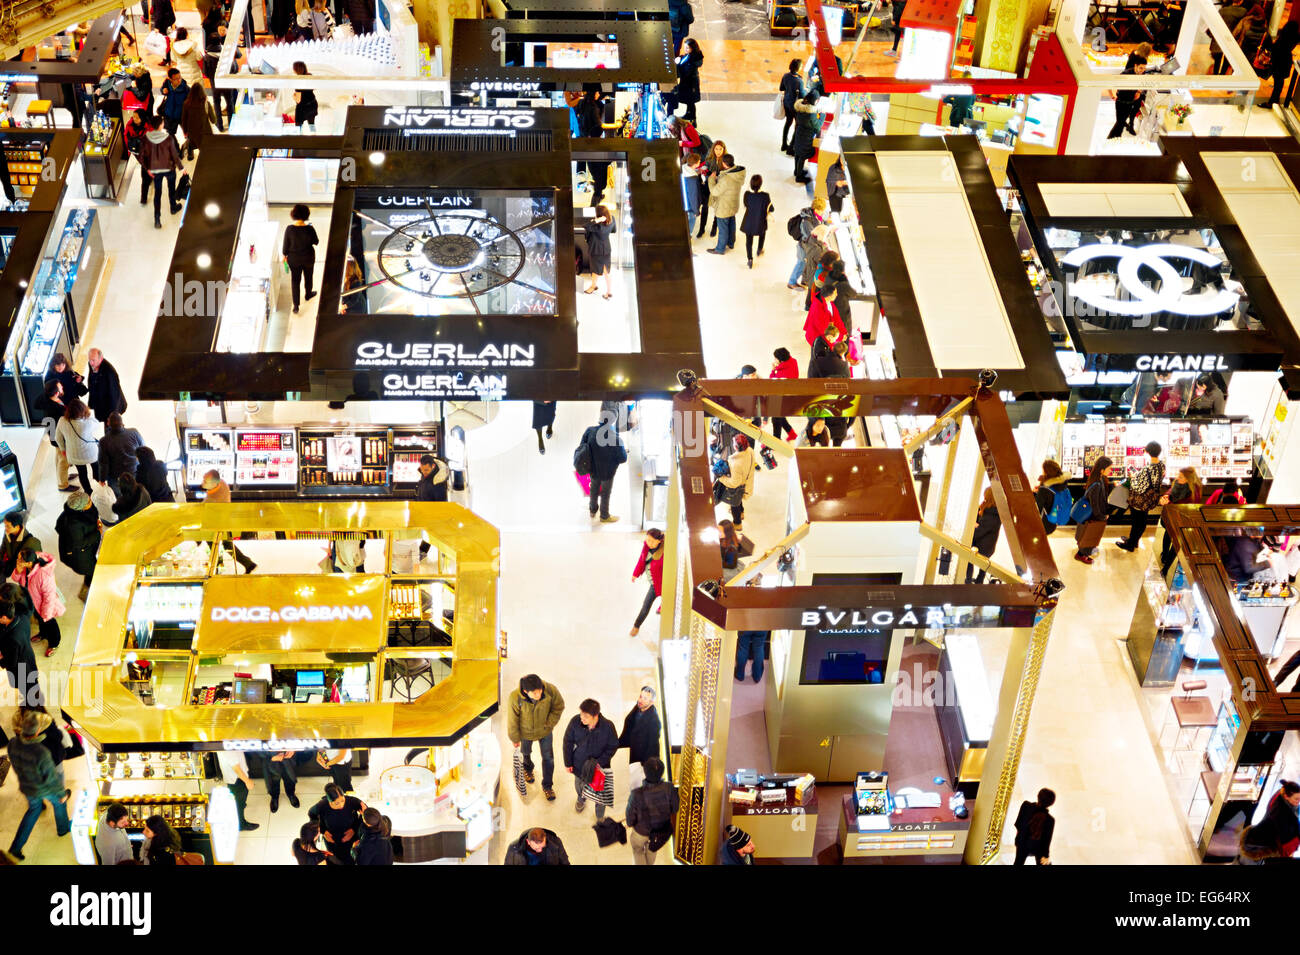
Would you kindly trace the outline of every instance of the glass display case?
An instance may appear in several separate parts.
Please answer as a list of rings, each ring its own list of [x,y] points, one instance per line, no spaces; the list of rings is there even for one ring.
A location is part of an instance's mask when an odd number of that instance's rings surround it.
[[[1129,417],[1073,416],[1062,423],[1060,463],[1066,474],[1080,476],[1104,453],[1130,477],[1149,462],[1144,447],[1153,440],[1162,446],[1167,474],[1173,474],[1183,467],[1194,467],[1202,479],[1225,479],[1231,477],[1245,482],[1253,473],[1252,451],[1254,426],[1250,417],[1212,418]]]
[[[300,469],[299,492],[304,495],[361,494],[388,494],[390,445],[388,429],[350,429],[343,431],[308,429],[300,429]]]
[[[1130,660],[1143,687],[1172,686],[1177,679],[1185,657],[1195,666],[1203,663],[1214,664],[1218,659],[1213,643],[1208,614],[1202,609],[1200,593],[1191,586],[1180,560],[1175,562],[1168,579],[1162,574],[1157,555],[1147,567],[1127,642]]]
[[[296,445],[296,431],[292,428],[236,428],[235,433],[235,484],[242,487],[293,487],[297,480],[298,457]]]

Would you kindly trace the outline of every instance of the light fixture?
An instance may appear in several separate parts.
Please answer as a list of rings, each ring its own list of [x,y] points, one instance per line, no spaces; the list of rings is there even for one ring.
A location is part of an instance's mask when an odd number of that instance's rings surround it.
[[[220,206],[215,202],[209,201],[204,207],[204,212],[207,217],[212,218],[216,218],[220,213]]]
[[[200,269],[206,269],[212,265],[212,257],[207,252],[201,252],[196,258],[196,263]]]
[[[385,161],[385,153],[376,151],[369,154],[369,160],[371,164],[377,167],[383,165]]]

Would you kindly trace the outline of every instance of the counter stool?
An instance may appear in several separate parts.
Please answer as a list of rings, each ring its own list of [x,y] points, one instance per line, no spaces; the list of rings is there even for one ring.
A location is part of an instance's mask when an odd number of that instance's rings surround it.
[[[1194,693],[1207,687],[1206,680],[1185,680],[1181,685],[1185,695],[1171,699],[1173,717],[1177,725],[1174,741],[1173,752],[1195,749],[1200,729],[1214,727],[1217,723],[1217,717],[1213,703],[1207,695]],[[1191,729],[1191,738],[1187,745],[1180,744],[1184,731]]]
[[[51,100],[37,99],[30,102],[26,108],[26,114],[29,119],[37,117],[44,117],[46,127],[54,127],[54,118],[52,113],[53,105]]]
[[[436,682],[433,673],[432,666],[427,659],[414,658],[410,659],[397,658],[388,660],[392,696],[412,703],[420,694],[415,692],[414,687],[417,682],[423,681],[428,683],[427,689],[432,689]]]

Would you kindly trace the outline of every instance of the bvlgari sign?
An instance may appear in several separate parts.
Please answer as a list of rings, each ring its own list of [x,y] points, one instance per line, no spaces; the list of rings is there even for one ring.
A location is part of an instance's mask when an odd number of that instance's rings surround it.
[[[909,605],[890,607],[879,606],[857,608],[801,610],[800,627],[807,629],[816,629],[826,634],[869,633],[873,630],[902,629],[948,629],[962,627],[984,627],[1025,626],[1031,624],[1034,612],[1032,607],[988,605],[962,606],[949,605],[931,606]]]

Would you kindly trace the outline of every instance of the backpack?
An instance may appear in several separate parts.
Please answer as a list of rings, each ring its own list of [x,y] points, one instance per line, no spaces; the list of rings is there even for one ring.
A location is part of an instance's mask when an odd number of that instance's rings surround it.
[[[661,783],[642,787],[642,801],[645,809],[647,824],[650,830],[648,849],[655,852],[666,843],[672,832],[671,795],[671,784]]]
[[[1054,501],[1045,519],[1058,526],[1066,524],[1070,521],[1072,514],[1073,501],[1070,491],[1067,487],[1062,486],[1054,492]]]
[[[700,140],[698,151],[706,160],[712,150],[713,140],[697,128],[696,133]]]
[[[585,433],[583,439],[575,450],[573,458],[573,466],[576,473],[582,477],[592,473],[593,462],[592,451]]]
[[[787,232],[791,238],[797,242],[801,242],[803,238],[802,227],[804,212],[801,211],[789,219],[787,223]]]
[[[1079,524],[1083,524],[1092,518],[1092,507],[1085,490],[1084,495],[1079,498],[1072,506],[1069,514],[1070,519]]]

